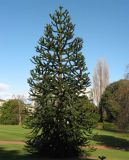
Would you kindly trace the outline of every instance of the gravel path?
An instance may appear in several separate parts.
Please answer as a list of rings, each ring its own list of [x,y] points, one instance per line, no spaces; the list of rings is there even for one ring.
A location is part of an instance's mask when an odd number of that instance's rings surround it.
[[[25,142],[23,141],[2,141],[1,139],[0,144],[25,144]]]

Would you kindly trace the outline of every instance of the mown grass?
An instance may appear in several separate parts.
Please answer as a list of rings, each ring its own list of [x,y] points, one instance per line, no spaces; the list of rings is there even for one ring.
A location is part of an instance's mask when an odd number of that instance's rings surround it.
[[[96,151],[91,153],[91,157],[95,157],[94,160],[98,160],[98,156],[105,156],[108,158],[105,160],[129,160],[129,134],[127,133],[123,133],[117,132],[112,130],[112,131],[103,130],[102,128],[99,128],[94,130],[95,135],[94,140],[92,143],[94,145],[100,145],[109,146],[113,148],[111,149],[107,149],[101,150],[97,149]],[[35,156],[31,154],[26,151],[24,145],[20,144],[19,145],[9,144],[1,144],[0,147],[0,160],[24,160],[49,160],[51,159],[43,158],[35,157]],[[23,128],[19,126],[4,125],[0,125],[0,140],[20,141],[24,141],[26,140],[26,136],[30,131],[30,130]],[[86,158],[83,159],[86,160]],[[75,160],[77,159],[72,159]]]
[[[105,146],[113,148],[111,149],[106,149],[100,150],[102,149],[97,149],[96,151],[92,153],[92,156],[95,156],[97,158],[99,156],[105,156],[107,157],[106,160],[129,160],[129,135],[128,133],[124,133],[117,131],[116,126],[113,124],[108,123],[104,125],[105,129],[102,129],[102,124],[99,124],[99,127],[96,129],[94,129],[94,135],[95,133],[94,140],[93,142],[92,140],[92,145],[96,146]]]
[[[24,145],[17,145],[7,144],[9,145],[5,144],[7,145],[0,145],[0,160],[61,160],[56,158],[56,159],[45,158],[39,157],[36,155],[31,154],[26,151]],[[70,159],[66,158],[68,159],[62,159],[65,160],[90,160],[92,159],[80,158],[68,158]]]
[[[122,138],[128,140],[129,140],[129,133],[118,132],[114,131],[109,131],[101,129],[94,129],[94,132],[95,134],[104,135],[112,136],[118,138]]]
[[[8,140],[12,141],[10,140],[14,141],[12,140],[17,141],[25,141],[28,134],[29,134],[30,130],[28,129],[26,129],[20,126],[16,125],[0,125],[0,140]]]
[[[129,134],[127,133],[119,133],[111,131],[107,131],[99,129],[95,129],[94,132],[95,134],[93,144],[96,145],[103,145],[112,147],[117,149],[128,150],[129,150]]]
[[[110,150],[106,149],[108,150],[96,150],[96,151],[92,153],[92,157],[93,156],[97,158],[99,156],[103,156],[107,157],[106,160],[129,160],[129,152],[128,151],[116,150],[114,149]]]
[[[35,155],[32,155],[27,152],[24,148],[24,145],[14,145],[8,144],[10,145],[5,144],[7,145],[0,145],[0,159],[3,160],[54,160],[54,159],[45,158],[35,157]],[[112,149],[114,150],[98,150],[92,153],[92,156],[97,158],[94,158],[94,160],[98,160],[98,156],[103,155],[107,157],[107,159],[105,160],[129,160],[129,152],[125,151],[117,150]],[[71,159],[66,159],[69,160],[89,160],[85,158],[76,159],[74,157],[73,159],[69,158]],[[60,159],[55,159],[55,160],[59,160]]]
[[[22,144],[1,144],[0,147],[0,160],[51,160],[48,158],[41,158],[31,154],[27,152],[24,145]],[[3,140],[8,141],[24,141],[26,140],[26,136],[29,135],[30,131],[29,129],[26,129],[20,126],[16,125],[0,125],[0,140],[5,141]],[[72,158],[66,160],[81,160],[81,158],[77,159],[70,159]],[[85,159],[86,158],[82,159],[85,160]],[[56,160],[58,160],[57,158]]]

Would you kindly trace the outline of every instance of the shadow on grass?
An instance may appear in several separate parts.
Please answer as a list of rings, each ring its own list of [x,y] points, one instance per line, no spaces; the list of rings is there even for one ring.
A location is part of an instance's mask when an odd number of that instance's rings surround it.
[[[23,154],[21,154],[21,152],[17,150],[5,150],[4,148],[0,147],[0,160],[60,160],[60,159],[44,158],[42,156],[42,158],[32,154],[27,153]],[[65,159],[62,160],[93,160],[95,159],[80,158],[69,158]]]
[[[103,135],[96,135],[94,138],[96,142],[97,140],[98,144],[107,146],[112,147],[116,149],[119,149],[129,151],[129,141],[125,139],[119,138],[113,136]]]
[[[38,158],[36,159],[36,157],[32,157],[32,155],[27,154],[21,155],[21,153],[17,150],[5,150],[4,148],[0,147],[0,160],[41,160]]]

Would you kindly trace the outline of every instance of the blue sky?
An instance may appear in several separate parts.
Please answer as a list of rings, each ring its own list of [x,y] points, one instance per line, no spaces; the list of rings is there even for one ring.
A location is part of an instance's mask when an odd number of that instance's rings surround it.
[[[110,78],[110,82],[112,82],[123,78],[123,73],[124,75],[126,65],[129,63],[129,0],[10,0],[0,0],[0,98],[6,98],[13,94],[20,94],[20,95],[28,93],[29,89],[29,85],[27,83],[27,79],[30,75],[30,71],[33,67],[30,61],[31,57],[36,54],[35,47],[39,39],[43,34],[45,24],[50,22],[49,13],[53,13],[60,5],[69,10],[73,23],[76,24],[75,32],[75,36],[83,37],[84,43],[83,52],[85,56],[88,69],[90,73],[90,77],[92,77],[93,70],[95,66],[98,59],[105,58],[109,66]]]

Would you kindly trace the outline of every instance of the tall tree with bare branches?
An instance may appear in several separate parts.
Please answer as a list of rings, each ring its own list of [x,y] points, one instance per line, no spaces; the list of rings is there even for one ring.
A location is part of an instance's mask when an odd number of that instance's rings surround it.
[[[102,95],[106,87],[109,83],[109,72],[108,65],[105,60],[99,60],[96,65],[94,70],[93,77],[93,98],[95,103],[99,108],[100,117],[100,121],[103,122],[103,109],[102,105],[101,107],[99,107],[99,103]]]
[[[129,63],[127,66],[126,64],[126,68],[124,76],[125,79],[129,80]]]

